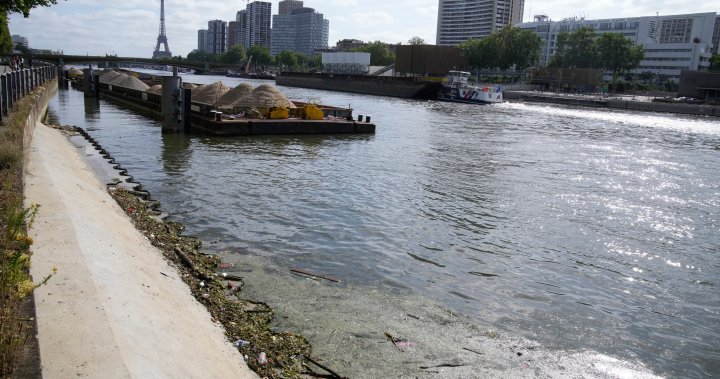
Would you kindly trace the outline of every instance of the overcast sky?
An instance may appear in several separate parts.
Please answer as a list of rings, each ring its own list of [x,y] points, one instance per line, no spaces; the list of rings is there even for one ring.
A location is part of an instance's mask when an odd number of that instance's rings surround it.
[[[35,8],[27,20],[17,13],[10,16],[10,33],[27,37],[31,48],[61,50],[66,54],[93,55],[116,54],[120,56],[148,57],[152,55],[159,31],[160,0],[59,0],[58,5],[47,8]],[[419,36],[429,43],[435,43],[438,0],[306,0],[304,6],[314,8],[330,21],[329,45],[333,46],[338,40],[351,38],[366,41],[378,40],[390,43],[406,43],[412,36]],[[526,0],[524,19],[530,21],[533,14],[547,14],[554,20],[575,16],[590,18],[604,18],[712,12],[720,12],[720,3],[716,0],[621,0],[599,1],[575,0]],[[185,56],[197,46],[197,30],[207,28],[207,20],[219,19],[233,21],[237,11],[245,8],[247,0],[166,0],[166,27],[170,50],[175,55]],[[272,0],[272,13],[277,14],[279,0]]]

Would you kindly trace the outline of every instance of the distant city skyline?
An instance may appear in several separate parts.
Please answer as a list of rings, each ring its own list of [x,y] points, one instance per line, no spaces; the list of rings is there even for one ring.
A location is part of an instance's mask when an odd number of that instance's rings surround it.
[[[68,0],[51,7],[35,8],[27,20],[19,14],[10,15],[10,33],[26,37],[31,48],[62,50],[67,54],[92,55],[116,54],[120,56],[150,57],[156,44],[160,15],[160,0],[128,0],[113,2],[95,0]],[[304,0],[305,6],[313,8],[330,20],[329,42],[331,46],[341,39],[359,39],[367,42],[378,40],[389,43],[406,43],[412,36],[418,36],[431,44],[435,44],[437,20],[438,0],[397,0],[392,2],[376,0]],[[545,14],[556,20],[571,17],[602,18],[625,17],[712,12],[720,13],[720,7],[713,1],[704,0],[695,2],[673,0],[649,2],[644,0],[630,1],[590,2],[578,0],[525,0],[523,20],[530,21],[535,14]],[[221,0],[165,0],[167,38],[173,55],[185,56],[197,47],[198,30],[206,26],[208,20],[218,19],[234,22],[237,11],[245,8],[247,1],[229,3]],[[272,14],[278,14],[278,0],[272,0]]]

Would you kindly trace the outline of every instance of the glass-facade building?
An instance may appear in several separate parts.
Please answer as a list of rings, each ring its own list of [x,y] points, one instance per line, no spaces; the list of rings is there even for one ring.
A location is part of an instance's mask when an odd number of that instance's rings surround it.
[[[271,54],[276,55],[284,50],[289,50],[311,56],[317,50],[327,49],[329,37],[329,20],[324,19],[323,14],[315,12],[315,9],[302,7],[290,9],[290,13],[279,14],[273,16]]]

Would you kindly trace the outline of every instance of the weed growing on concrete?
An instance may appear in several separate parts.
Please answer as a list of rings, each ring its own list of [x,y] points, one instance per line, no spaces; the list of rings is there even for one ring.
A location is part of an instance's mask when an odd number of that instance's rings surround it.
[[[0,378],[13,377],[16,370],[23,356],[28,339],[35,334],[32,315],[23,315],[21,307],[36,287],[29,274],[32,239],[27,235],[26,230],[33,220],[39,208],[35,205],[25,208],[22,203],[23,129],[35,98],[34,94],[24,98],[13,107],[11,114],[0,127]]]

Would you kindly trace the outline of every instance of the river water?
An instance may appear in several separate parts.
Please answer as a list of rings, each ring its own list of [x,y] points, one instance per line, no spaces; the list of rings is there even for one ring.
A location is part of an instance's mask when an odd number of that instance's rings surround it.
[[[162,135],[157,122],[106,102],[86,98],[75,90],[61,90],[50,106],[52,120],[86,128],[188,231],[201,238],[210,250],[332,276],[363,291],[426,300],[463,315],[477,325],[535,341],[548,351],[579,352],[588,350],[640,365],[640,373],[665,376],[704,377],[720,375],[720,119],[516,103],[480,106],[409,100],[294,88],[279,87],[293,100],[317,99],[328,105],[351,106],[357,114],[371,115],[378,128],[376,135],[344,136],[217,137]],[[221,80],[232,88],[243,79],[186,75],[184,81],[206,83]],[[325,326],[310,319],[286,323],[313,335]],[[286,289],[254,288],[255,292],[289,304],[297,299],[283,298]],[[332,300],[322,307],[333,309]]]

